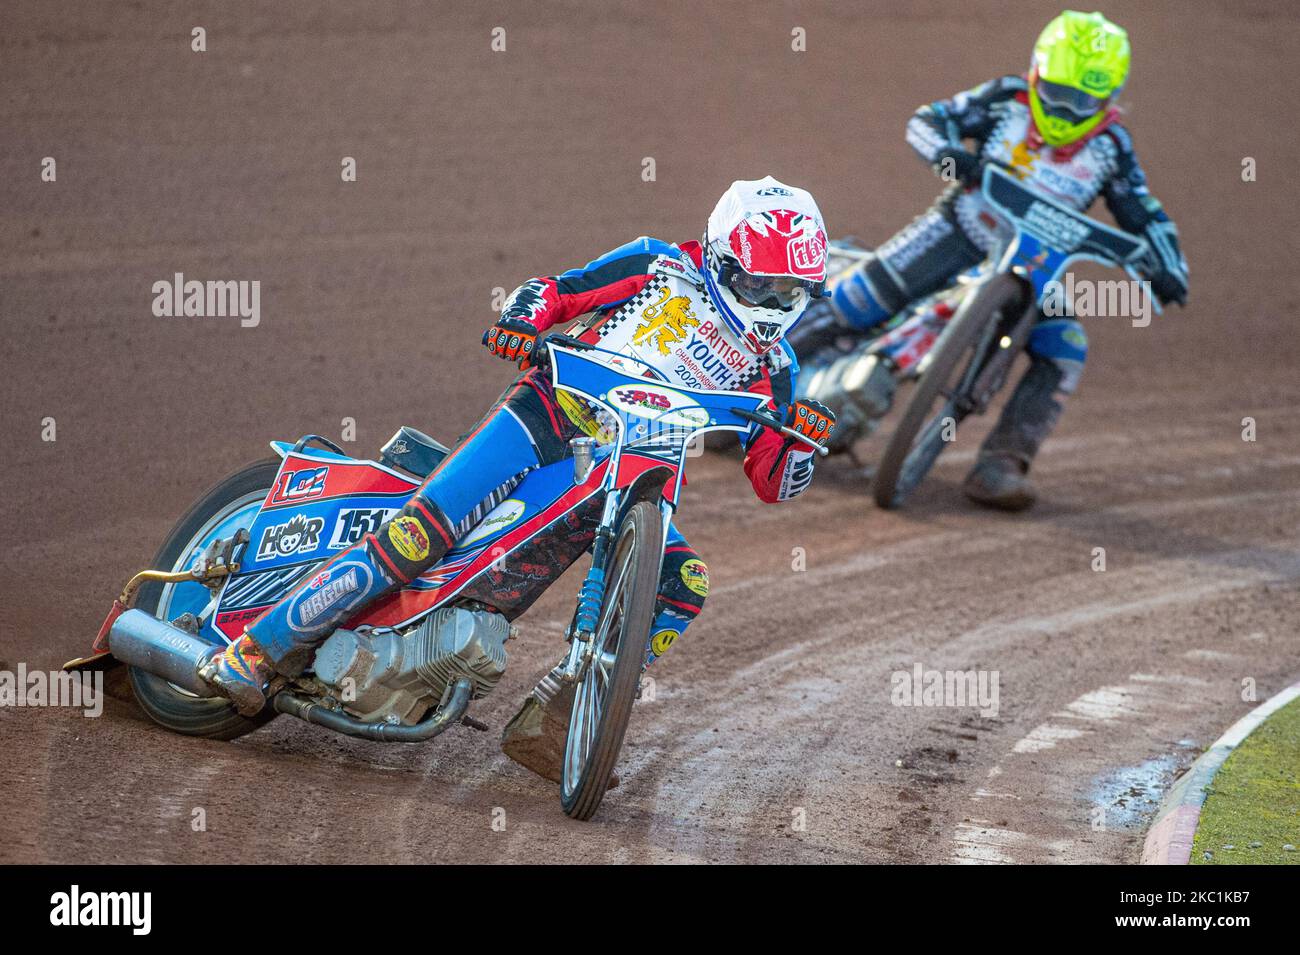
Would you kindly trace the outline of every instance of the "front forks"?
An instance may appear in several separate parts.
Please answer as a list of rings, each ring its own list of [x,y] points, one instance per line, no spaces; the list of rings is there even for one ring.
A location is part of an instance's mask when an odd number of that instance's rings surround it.
[[[598,649],[594,640],[605,592],[605,566],[609,546],[616,533],[613,523],[619,511],[622,495],[614,490],[606,495],[600,524],[593,545],[591,566],[579,592],[578,605],[569,634],[569,650],[559,672],[560,681],[569,685],[576,684],[584,675]]]

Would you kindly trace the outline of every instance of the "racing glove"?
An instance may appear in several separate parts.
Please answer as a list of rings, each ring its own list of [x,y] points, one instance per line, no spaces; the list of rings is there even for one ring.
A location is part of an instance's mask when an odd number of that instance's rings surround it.
[[[1181,306],[1186,304],[1188,289],[1188,269],[1186,261],[1179,247],[1177,230],[1173,222],[1165,220],[1149,222],[1143,231],[1150,247],[1149,279],[1154,293],[1163,306],[1175,301]]]
[[[1183,278],[1175,273],[1167,272],[1158,272],[1150,277],[1152,291],[1163,306],[1172,303],[1185,306],[1187,298],[1187,287]]]
[[[970,181],[977,176],[981,167],[981,158],[969,150],[956,146],[940,149],[932,165],[935,171],[940,177],[950,181]]]
[[[836,416],[829,408],[819,401],[809,398],[803,398],[792,403],[787,413],[785,425],[805,436],[823,447],[829,438],[836,421]],[[787,442],[794,443],[794,439],[787,437]]]
[[[522,371],[530,368],[539,333],[535,327],[522,319],[506,317],[501,319],[486,331],[483,338],[483,343],[491,353],[506,360],[517,362]]]
[[[773,431],[764,430],[757,435],[747,448],[744,469],[760,499],[768,503],[787,501],[804,492],[812,481],[816,453],[805,442]],[[825,405],[813,399],[803,398],[789,406],[784,422],[787,427],[807,436],[814,444],[823,445],[833,430],[835,416]]]

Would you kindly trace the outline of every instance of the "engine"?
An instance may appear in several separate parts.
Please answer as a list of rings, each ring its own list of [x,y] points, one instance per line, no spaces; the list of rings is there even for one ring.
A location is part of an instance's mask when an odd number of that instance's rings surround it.
[[[806,380],[806,394],[821,401],[836,412],[837,424],[827,445],[834,451],[842,450],[858,439],[868,436],[873,432],[879,420],[889,410],[895,386],[894,380],[889,370],[877,355],[855,351],[836,358],[824,367],[816,368]]]
[[[409,725],[420,721],[429,709],[440,703],[447,689],[461,676],[471,679],[474,700],[490,693],[504,672],[507,661],[505,643],[512,630],[507,620],[497,613],[460,607],[444,607],[430,614],[421,623],[403,633],[388,629],[363,631],[337,630],[318,649],[313,667],[317,679],[327,686],[348,713],[367,722],[398,721]]]

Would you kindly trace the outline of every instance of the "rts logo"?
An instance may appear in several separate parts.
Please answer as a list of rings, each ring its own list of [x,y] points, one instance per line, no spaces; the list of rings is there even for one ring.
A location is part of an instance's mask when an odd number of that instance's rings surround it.
[[[657,393],[652,393],[637,389],[620,389],[615,392],[616,396],[623,402],[630,405],[659,410],[670,410],[672,406],[669,398],[665,395]]]
[[[326,478],[330,469],[326,466],[282,473],[278,477],[272,491],[269,503],[274,504],[299,501],[320,496],[324,493]]]

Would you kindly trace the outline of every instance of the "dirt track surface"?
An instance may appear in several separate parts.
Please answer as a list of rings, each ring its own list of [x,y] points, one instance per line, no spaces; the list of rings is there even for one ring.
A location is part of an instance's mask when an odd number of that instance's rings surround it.
[[[555,790],[504,759],[491,735],[460,728],[426,746],[400,747],[347,740],[285,717],[232,745],[192,740],[158,730],[126,698],[112,698],[100,720],[57,709],[0,709],[0,861],[898,861],[1136,861],[1144,816],[1168,778],[1253,704],[1241,698],[1246,678],[1262,700],[1300,672],[1294,628],[1300,606],[1300,444],[1292,126],[1260,100],[1286,104],[1300,21],[1287,3],[1107,4],[1134,39],[1129,123],[1153,186],[1180,223],[1193,273],[1192,306],[1140,330],[1117,318],[1091,323],[1092,357],[1080,391],[1035,472],[1046,501],[1028,516],[977,512],[956,491],[983,428],[965,430],[906,512],[875,511],[847,463],[831,463],[799,503],[772,509],[753,500],[734,459],[711,455],[692,463],[681,525],[711,566],[714,589],[699,624],[654,670],[656,699],[638,704],[625,749],[622,785],[586,825],[563,817]],[[772,173],[813,189],[834,231],[880,241],[932,199],[937,185],[903,142],[903,123],[916,104],[1023,66],[1036,32],[1056,7],[1023,3],[694,7],[462,4],[209,5],[8,3],[0,38],[0,222],[5,524],[0,669],[49,668],[85,651],[113,595],[203,488],[281,439],[357,423],[356,454],[370,454],[402,422],[451,440],[473,422],[509,377],[477,344],[496,288],[573,265],[638,234],[690,239],[729,180]],[[570,574],[528,615],[504,682],[474,713],[499,730],[538,674],[556,658],[577,579]],[[150,287],[173,276],[262,281],[262,321],[154,318]],[[923,669],[998,671],[999,712],[891,706],[891,672]],[[192,26],[207,28],[208,53],[190,52]],[[340,182],[342,156],[357,158],[358,182]],[[57,158],[57,182],[40,182],[41,157]],[[789,51],[793,27],[807,29],[807,53]],[[506,27],[507,51],[490,52],[492,27]],[[1256,159],[1258,182],[1241,181],[1242,158]],[[56,418],[57,442],[40,440],[44,417]],[[1258,441],[1241,440],[1245,416],[1257,420]],[[645,156],[655,157],[657,181],[640,179]]]

